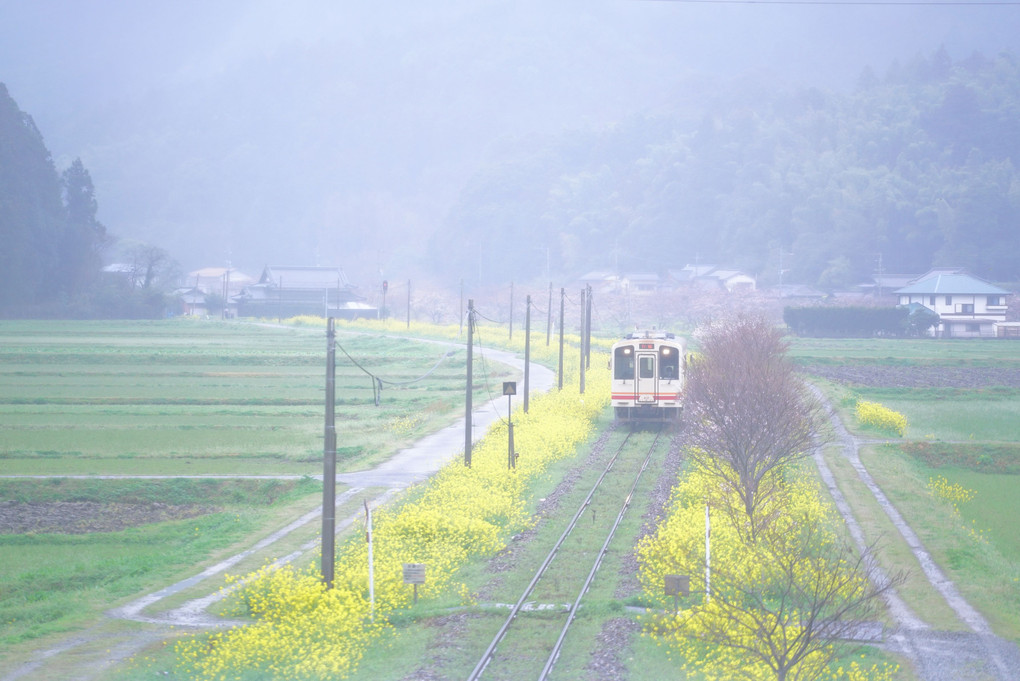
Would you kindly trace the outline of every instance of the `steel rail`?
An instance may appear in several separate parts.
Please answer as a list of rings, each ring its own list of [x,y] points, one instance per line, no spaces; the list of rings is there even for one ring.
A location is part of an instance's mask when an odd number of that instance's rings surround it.
[[[529,596],[556,555],[559,549],[576,525],[583,512],[587,509],[596,491],[613,467],[630,438],[632,430],[626,436],[614,454],[565,529],[550,551],[530,582],[512,608],[509,615],[494,637],[469,676],[467,681],[477,681],[491,660],[497,647],[504,637]]]
[[[631,503],[632,499],[642,475],[649,465],[652,454],[658,443],[662,433],[661,428],[650,447],[642,464],[635,477],[628,494],[618,515],[604,542],[586,579],[568,613],[567,619],[539,677],[539,681],[545,681],[559,657],[567,632],[575,618],[582,598],[587,592],[607,552],[609,546]]]

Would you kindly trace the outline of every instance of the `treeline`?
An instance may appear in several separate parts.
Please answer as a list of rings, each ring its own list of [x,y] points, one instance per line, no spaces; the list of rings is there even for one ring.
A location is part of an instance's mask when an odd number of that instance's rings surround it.
[[[0,270],[4,275],[4,283],[0,288],[0,317],[59,317],[64,318],[109,317],[152,317],[163,313],[165,302],[162,292],[139,286],[128,277],[103,277],[103,252],[114,242],[97,218],[98,205],[91,176],[79,158],[59,174],[32,116],[20,110],[4,84],[0,82]]]
[[[726,93],[706,92],[697,115],[685,112],[634,118],[607,130],[580,132],[554,140],[521,141],[509,157],[473,179],[433,242],[433,253],[452,272],[485,272],[495,281],[541,276],[548,258],[568,275],[595,268],[658,271],[700,261],[738,267],[758,276],[761,285],[776,283],[782,265],[785,283],[806,283],[833,290],[866,280],[875,272],[922,273],[934,265],[960,265],[985,278],[1003,282],[1019,282],[1020,218],[1020,66],[1012,55],[973,56],[956,64],[942,51],[890,69],[883,78],[865,70],[855,92],[846,96],[814,89],[780,93],[763,83],[746,82]]]

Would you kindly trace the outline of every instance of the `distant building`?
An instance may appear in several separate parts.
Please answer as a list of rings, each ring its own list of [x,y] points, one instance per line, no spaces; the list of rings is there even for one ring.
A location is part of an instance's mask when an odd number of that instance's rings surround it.
[[[243,317],[284,318],[302,315],[329,316],[343,318],[378,317],[378,309],[364,304],[364,299],[348,281],[342,269],[333,267],[273,267],[267,266],[258,281],[245,287],[235,298],[238,314]]]
[[[637,272],[623,275],[620,277],[619,282],[621,291],[632,294],[650,294],[656,292],[660,287],[660,277],[654,273],[643,273]]]
[[[921,304],[939,315],[940,321],[935,332],[937,336],[949,338],[972,338],[993,337],[1000,335],[998,325],[1006,331],[1007,298],[1010,292],[969,274],[961,268],[943,268],[932,270],[895,291],[901,305]]]
[[[181,307],[180,314],[192,316],[204,316],[210,314],[218,315],[222,313],[229,317],[236,316],[237,311],[235,298],[247,286],[254,282],[254,278],[242,271],[229,267],[209,267],[190,272],[185,276],[184,286],[175,292]],[[212,305],[212,298],[218,299],[218,304]]]
[[[716,265],[688,265],[678,270],[668,270],[667,279],[672,287],[693,287],[711,291],[726,291],[731,292],[756,290],[756,279],[740,270],[720,267]]]

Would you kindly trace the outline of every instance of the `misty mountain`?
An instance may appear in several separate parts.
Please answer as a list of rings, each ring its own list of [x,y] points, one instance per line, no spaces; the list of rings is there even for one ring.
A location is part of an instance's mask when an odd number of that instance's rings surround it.
[[[428,6],[403,0],[374,6],[316,0],[143,3],[0,0],[0,77],[23,110],[32,114],[61,171],[79,156],[92,174],[102,222],[113,235],[164,246],[188,269],[227,262],[256,273],[265,263],[340,265],[366,286],[383,274],[502,277],[496,258],[467,233],[458,244],[475,255],[448,262],[450,234],[479,217],[478,201],[510,211],[492,217],[490,229],[544,234],[574,225],[561,245],[538,241],[527,263],[506,268],[550,268],[564,273],[597,265],[585,238],[612,252],[621,265],[633,259],[630,242],[608,244],[606,233],[623,222],[622,212],[658,206],[656,214],[629,216],[630,230],[647,223],[659,239],[673,219],[664,206],[710,233],[733,229],[704,222],[715,210],[706,196],[693,205],[665,179],[633,174],[650,160],[649,147],[668,157],[668,134],[690,141],[692,126],[710,120],[736,126],[728,101],[741,94],[743,111],[756,112],[781,104],[748,102],[756,92],[767,98],[813,85],[825,100],[848,96],[866,66],[878,73],[944,46],[960,62],[977,49],[990,56],[1017,44],[1019,8],[979,6],[749,5],[604,0],[555,2],[454,0]],[[699,253],[725,255],[689,229],[684,238]],[[684,191],[717,186],[700,177]],[[659,205],[637,195],[661,193]],[[709,150],[699,150],[698,163],[709,163]],[[766,245],[776,228],[755,240]]]
[[[706,93],[704,114],[698,121],[665,112],[655,116],[638,116],[614,126],[539,143],[530,140],[470,181],[433,243],[433,255],[450,263],[451,272],[471,273],[490,283],[544,277],[545,259],[535,254],[549,248],[556,276],[575,276],[588,269],[661,272],[699,261],[738,266],[769,283],[777,280],[782,248],[787,279],[837,289],[866,280],[875,272],[921,273],[934,265],[960,265],[999,281],[1020,281],[1020,172],[1020,64],[1008,53],[989,59],[976,54],[954,65],[943,49],[891,70],[881,79],[866,71],[857,90],[845,96],[812,88],[782,92],[763,89],[750,81],[726,95]]]

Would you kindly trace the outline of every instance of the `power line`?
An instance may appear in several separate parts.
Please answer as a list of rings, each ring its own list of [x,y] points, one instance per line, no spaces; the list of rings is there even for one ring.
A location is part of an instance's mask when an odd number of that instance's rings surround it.
[[[688,4],[746,4],[769,5],[817,5],[864,6],[1020,6],[1020,1],[1008,0],[977,0],[973,1],[961,0],[947,0],[943,1],[935,0],[642,0],[654,2],[670,2]]]

